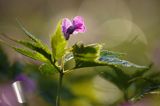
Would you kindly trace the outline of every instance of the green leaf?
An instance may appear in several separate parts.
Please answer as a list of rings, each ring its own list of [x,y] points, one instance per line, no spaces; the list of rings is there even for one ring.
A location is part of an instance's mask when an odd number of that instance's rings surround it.
[[[66,50],[67,42],[62,31],[61,24],[61,20],[58,24],[54,33],[51,37],[51,42],[52,50],[53,58],[57,60],[59,59],[65,54]]]
[[[120,59],[119,57],[125,53],[118,53],[110,51],[104,50],[105,51],[101,51],[101,47],[103,47],[99,44],[94,44],[85,46],[82,44],[76,44],[73,46],[73,50],[72,50],[76,64],[75,68],[91,67],[98,66],[111,66],[118,67],[116,66],[130,67],[143,68],[147,68],[144,66],[140,66],[125,60]]]
[[[18,48],[11,45],[6,42],[4,42],[4,41],[0,39],[0,42],[12,48],[16,51],[24,55],[33,59],[38,60],[42,62],[50,62],[45,56],[40,53],[36,51],[32,51],[27,49]],[[13,39],[12,38],[12,40],[13,40]],[[31,46],[31,45],[30,44],[30,46]]]
[[[104,62],[109,65],[119,66],[128,67],[144,68],[148,68],[145,66],[143,66],[137,65],[128,61],[118,58],[117,55],[113,54],[112,55],[108,54],[107,56],[107,52],[102,51],[101,54],[100,59],[99,57],[99,61]]]
[[[151,64],[148,69],[144,70],[139,70],[139,73],[137,72],[132,75],[130,80],[127,82],[131,85],[130,86],[134,85],[135,89],[135,94],[134,92],[130,98],[131,100],[136,101],[140,99],[146,94],[153,93],[153,92],[155,93],[159,92],[160,88],[160,73],[157,72],[152,70],[148,70],[151,68]]]
[[[132,75],[132,79],[128,82],[131,82],[137,79],[138,78],[139,78],[143,76],[147,75],[147,73],[150,73],[150,69],[151,69],[153,64],[151,64],[146,67],[148,68],[140,69],[136,70]]]
[[[43,46],[42,46],[37,43],[26,41],[18,40],[20,41],[16,41],[19,43],[29,48],[30,49],[34,50],[34,51],[38,52],[44,56],[49,60],[51,61],[51,52],[47,47]]]
[[[33,59],[38,60],[42,62],[49,62],[48,59],[41,54],[37,52],[28,50],[27,49],[23,49],[14,47],[12,47],[13,49],[22,54]]]
[[[107,50],[102,50],[100,54],[102,55],[100,56],[110,56],[117,57],[121,57],[127,54],[125,53],[116,52]]]
[[[139,79],[139,80],[134,81],[136,82],[131,83],[129,87],[127,87],[129,88],[125,90],[128,91],[128,98],[129,100],[136,101],[142,98],[148,89],[149,88],[150,90],[150,88],[152,84],[152,83],[149,82],[143,79]],[[130,90],[133,86],[135,88],[133,93],[131,94],[133,95],[129,95],[131,91]]]
[[[45,64],[42,64],[39,68],[42,73],[43,74],[47,75],[52,74],[59,71],[57,71],[57,70],[52,64],[48,63],[43,63]]]
[[[101,64],[98,62],[98,60],[100,54],[100,50],[102,46],[99,44],[93,44],[85,46],[82,44],[75,44],[73,47],[73,53],[76,64],[75,68],[89,67],[99,65]]]
[[[76,58],[77,59],[81,60],[94,61],[98,59],[100,54],[101,45],[97,44],[93,44],[85,46],[82,44],[75,44],[73,47],[73,53]]]
[[[17,22],[24,33],[33,41],[34,41],[34,43],[27,41],[21,41],[15,40],[11,38],[7,37],[10,39],[27,47],[33,50],[37,50],[35,51],[39,52],[49,59],[51,60],[51,52],[47,46],[48,45],[43,44],[43,42],[35,37],[35,36],[28,31],[26,29],[21,22],[17,19]]]
[[[123,91],[126,87],[127,89],[128,83],[128,79],[129,81],[130,76],[126,74],[126,73],[119,68],[115,67],[111,67],[113,68],[108,68],[106,69],[105,67],[104,71],[101,72],[103,73],[100,73],[101,76],[107,80],[108,80],[114,84],[121,90]]]

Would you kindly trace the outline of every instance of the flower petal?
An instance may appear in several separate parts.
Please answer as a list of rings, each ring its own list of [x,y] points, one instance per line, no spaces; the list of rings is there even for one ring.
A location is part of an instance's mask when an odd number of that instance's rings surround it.
[[[64,18],[62,21],[62,32],[65,33],[66,33],[68,28],[71,26],[72,26],[72,22],[67,18]]]
[[[73,25],[75,28],[75,30],[73,34],[80,32],[81,33],[85,32],[86,30],[83,18],[81,16],[77,16],[73,19],[72,23],[73,21]]]
[[[85,26],[80,27],[82,28],[76,29],[75,30],[73,33],[73,34],[82,33],[86,32],[86,30]]]

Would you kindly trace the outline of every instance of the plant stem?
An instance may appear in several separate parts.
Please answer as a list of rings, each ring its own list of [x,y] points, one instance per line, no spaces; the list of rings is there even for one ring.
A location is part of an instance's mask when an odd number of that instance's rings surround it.
[[[57,95],[56,102],[56,106],[60,106],[61,96],[62,85],[63,77],[64,73],[63,75],[63,71],[62,70],[59,74],[59,81],[57,91]]]

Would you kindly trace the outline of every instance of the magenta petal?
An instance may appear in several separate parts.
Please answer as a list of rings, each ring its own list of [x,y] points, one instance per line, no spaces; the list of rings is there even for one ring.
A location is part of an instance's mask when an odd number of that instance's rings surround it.
[[[68,18],[64,18],[62,21],[62,29],[63,33],[66,33],[68,28],[73,25],[72,24],[72,23]]]
[[[64,34],[66,40],[68,40],[69,39],[71,34],[73,34],[82,33],[86,31],[86,29],[83,18],[80,16],[76,16],[72,21],[72,23],[68,18],[64,18],[62,21],[62,31]]]
[[[82,33],[86,32],[86,30],[85,26],[80,27],[82,28],[76,29],[75,30],[73,33],[73,34]]]
[[[73,20],[73,25],[75,28],[74,34],[79,32],[82,33],[86,31],[86,30],[83,18],[80,16],[76,16]]]

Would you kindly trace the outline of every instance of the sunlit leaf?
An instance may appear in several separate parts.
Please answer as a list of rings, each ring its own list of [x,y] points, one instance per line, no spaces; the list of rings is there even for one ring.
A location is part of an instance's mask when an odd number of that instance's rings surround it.
[[[42,41],[38,39],[32,34],[28,31],[27,30],[19,20],[17,18],[17,22],[24,33],[33,41],[35,41],[33,43],[28,41],[22,41],[18,40],[20,41],[9,38],[12,40],[16,41],[16,42],[28,47],[31,49],[36,50],[38,52],[39,52],[49,59],[51,60],[51,52],[47,46],[47,44],[46,46],[43,42],[42,44]]]
[[[101,65],[98,60],[100,53],[101,45],[97,44],[94,44],[85,46],[82,44],[75,44],[73,47],[73,53],[76,64],[75,68],[90,67],[94,66]]]
[[[118,53],[110,51],[104,50],[106,51],[101,51],[101,47],[103,47],[99,44],[94,44],[85,46],[82,44],[76,44],[73,46],[73,50],[74,58],[76,63],[76,67],[75,68],[91,67],[98,66],[113,66],[118,67],[116,66],[130,67],[143,68],[147,68],[144,66],[140,66],[125,60],[118,58],[122,56],[120,55],[123,55],[123,53]]]
[[[41,54],[37,52],[28,50],[27,49],[23,49],[14,47],[12,47],[13,49],[22,54],[33,59],[38,60],[42,62],[49,62],[48,59]]]
[[[51,60],[51,52],[47,47],[39,45],[39,44],[32,42],[20,40],[18,41],[17,42],[33,50],[38,52],[44,56],[48,59]]]
[[[67,44],[67,42],[62,32],[61,25],[61,21],[60,21],[57,26],[55,31],[51,37],[51,42],[52,50],[53,58],[57,60],[62,57],[65,53]]]
[[[148,67],[144,66],[137,65],[128,61],[118,58],[117,56],[112,54],[113,55],[108,54],[110,55],[105,54],[104,56],[104,53],[101,53],[101,55],[99,59],[99,61],[104,62],[109,65],[120,66],[127,67],[131,67],[142,68],[146,68]]]

